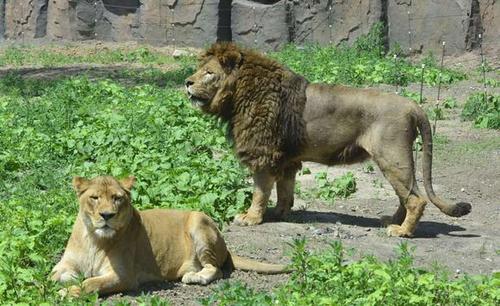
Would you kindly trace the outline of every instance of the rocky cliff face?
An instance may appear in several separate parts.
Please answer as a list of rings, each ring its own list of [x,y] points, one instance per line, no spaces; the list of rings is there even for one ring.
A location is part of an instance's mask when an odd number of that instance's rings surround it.
[[[352,42],[360,35],[368,32],[374,23],[381,22],[386,24],[388,46],[399,45],[405,50],[416,52],[441,49],[442,41],[446,41],[448,53],[459,53],[479,46],[478,34],[482,34],[485,47],[499,45],[500,5],[497,0],[300,0],[262,0],[258,1],[240,0],[36,0],[0,0],[0,39],[27,40],[38,38],[73,40],[94,39],[112,41],[140,41],[158,44],[168,44],[203,47],[217,40],[233,40],[243,44],[267,50],[277,49],[289,42],[300,44],[313,42],[322,44]]]

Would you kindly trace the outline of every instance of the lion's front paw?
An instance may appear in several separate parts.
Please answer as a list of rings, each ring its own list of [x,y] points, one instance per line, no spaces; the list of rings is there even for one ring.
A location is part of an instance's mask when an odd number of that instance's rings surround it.
[[[263,219],[262,216],[257,216],[253,214],[247,213],[243,214],[239,214],[235,216],[234,221],[235,224],[241,226],[249,226],[256,225],[262,223]]]
[[[79,297],[81,294],[81,289],[79,286],[73,285],[67,288],[64,288],[58,291],[58,294],[62,297],[67,297],[65,296],[74,297]]]
[[[404,229],[402,226],[394,224],[392,224],[387,227],[387,234],[388,236],[397,237],[411,237],[412,235],[412,233]]]

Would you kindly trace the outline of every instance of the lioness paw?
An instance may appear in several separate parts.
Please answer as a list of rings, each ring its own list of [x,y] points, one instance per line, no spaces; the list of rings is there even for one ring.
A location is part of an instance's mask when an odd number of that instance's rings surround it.
[[[207,285],[209,282],[210,281],[198,273],[194,272],[187,272],[182,278],[182,282],[186,284],[196,284]]]
[[[411,237],[413,236],[412,233],[404,229],[403,228],[402,226],[394,224],[392,224],[387,227],[387,234],[388,236],[397,237]]]
[[[79,297],[81,294],[81,289],[79,286],[73,285],[67,288],[64,288],[58,291],[58,294],[63,298],[67,296],[72,297]]]
[[[251,215],[247,213],[245,214],[239,214],[235,216],[234,221],[235,224],[241,226],[249,226],[256,225],[262,223],[263,219],[262,217]]]

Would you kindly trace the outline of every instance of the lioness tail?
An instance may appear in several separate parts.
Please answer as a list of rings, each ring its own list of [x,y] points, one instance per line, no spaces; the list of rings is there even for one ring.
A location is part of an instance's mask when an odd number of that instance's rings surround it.
[[[264,263],[254,260],[246,258],[231,254],[229,254],[231,260],[234,268],[239,270],[248,271],[254,271],[259,273],[268,274],[274,274],[285,273],[290,272],[285,265],[274,264]]]
[[[471,211],[471,204],[462,202],[454,204],[450,204],[435,194],[432,185],[432,140],[431,127],[427,117],[424,111],[418,108],[417,113],[417,120],[418,128],[422,137],[423,155],[423,171],[424,187],[430,201],[440,209],[444,214],[455,217],[460,217],[467,214]]]

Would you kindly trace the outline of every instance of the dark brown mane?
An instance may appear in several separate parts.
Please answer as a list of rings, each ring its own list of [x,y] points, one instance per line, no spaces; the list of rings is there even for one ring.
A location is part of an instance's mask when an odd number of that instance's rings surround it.
[[[213,57],[217,58],[227,73],[235,75],[235,83],[231,101],[231,116],[227,118],[230,124],[230,132],[234,142],[234,148],[242,162],[253,171],[269,168],[278,175],[282,173],[284,167],[294,156],[298,155],[305,141],[305,124],[302,116],[306,100],[305,91],[308,82],[302,77],[294,73],[276,61],[255,51],[238,47],[235,43],[214,43],[201,58],[203,63]]]

